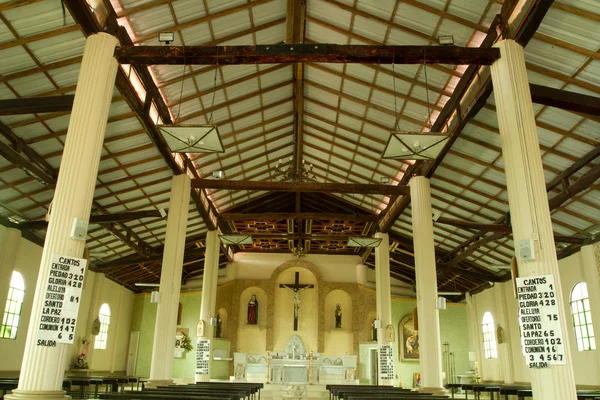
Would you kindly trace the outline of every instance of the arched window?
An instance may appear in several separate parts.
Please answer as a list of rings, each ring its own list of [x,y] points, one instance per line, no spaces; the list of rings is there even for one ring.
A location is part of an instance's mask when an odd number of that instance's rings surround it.
[[[95,349],[106,349],[108,332],[110,321],[110,314],[111,314],[109,305],[105,302],[100,308],[99,317],[100,323],[100,327],[99,332],[96,336],[94,346]]]
[[[574,287],[571,293],[570,302],[578,351],[595,350],[596,346],[592,322],[592,318],[590,308],[589,296],[588,295],[587,286],[585,282],[579,282]]]
[[[19,272],[13,271],[9,290],[4,314],[0,331],[0,338],[16,339],[17,332],[22,308],[22,304],[24,300],[25,284],[23,277]]]
[[[484,354],[486,359],[497,358],[497,348],[496,343],[494,321],[492,316],[490,312],[485,312],[483,318],[482,323],[482,327],[484,350]]]

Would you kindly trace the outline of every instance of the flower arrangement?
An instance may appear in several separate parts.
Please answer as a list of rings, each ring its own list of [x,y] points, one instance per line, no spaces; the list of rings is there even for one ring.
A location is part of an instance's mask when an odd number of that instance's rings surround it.
[[[81,354],[78,355],[77,360],[74,366],[75,369],[88,369],[89,367],[86,359],[88,350],[88,346],[89,342],[88,340],[84,338],[81,342],[82,346],[83,346]]]
[[[181,348],[182,348],[187,352],[191,351],[193,349],[190,338],[186,335],[182,333],[180,334],[182,335],[181,342]]]

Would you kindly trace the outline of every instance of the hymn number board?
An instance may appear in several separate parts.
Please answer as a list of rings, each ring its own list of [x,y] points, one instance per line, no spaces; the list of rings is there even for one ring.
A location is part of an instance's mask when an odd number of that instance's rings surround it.
[[[201,375],[209,375],[210,351],[210,339],[203,339],[197,338],[196,361],[196,374]]]
[[[392,345],[386,344],[380,347],[379,359],[380,363],[380,379],[394,379],[394,365]]]
[[[565,364],[564,344],[559,317],[559,310],[556,295],[556,287],[552,274],[542,276],[533,276],[516,279],[517,287],[517,294],[519,305],[519,322],[521,329],[522,348],[529,368],[546,368],[550,364]]]
[[[73,344],[74,337],[87,263],[85,259],[53,254],[51,261],[51,266],[43,297],[43,305],[40,318],[37,339],[37,345],[42,346],[55,347],[57,343]]]

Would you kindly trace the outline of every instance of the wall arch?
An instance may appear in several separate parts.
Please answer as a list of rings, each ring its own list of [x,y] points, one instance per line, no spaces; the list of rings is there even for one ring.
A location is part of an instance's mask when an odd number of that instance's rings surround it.
[[[267,348],[266,343],[266,334],[267,330],[265,329],[272,319],[268,310],[268,305],[270,301],[269,297],[263,288],[255,286],[251,286],[242,291],[239,298],[238,325],[236,347],[236,351],[258,354],[262,354],[266,352]],[[248,303],[254,294],[258,302],[258,323],[255,325],[247,325]]]
[[[329,332],[335,329],[339,329],[350,332],[352,331],[353,321],[353,308],[352,299],[346,291],[340,289],[336,289],[331,291],[327,294],[323,305],[325,317],[324,329]],[[335,323],[335,310],[337,304],[340,304],[342,312],[341,328],[336,328]]]
[[[285,347],[292,336],[296,335],[302,339],[306,351],[318,351],[318,341],[320,322],[318,318],[320,314],[319,305],[319,283],[316,276],[308,269],[301,266],[294,266],[282,270],[275,280],[273,288],[273,310],[272,317],[273,351],[285,351]],[[280,284],[290,284],[294,282],[296,273],[299,273],[299,284],[311,284],[313,288],[303,289],[300,293],[300,307],[298,313],[298,331],[294,331],[294,295],[291,289],[281,288]]]

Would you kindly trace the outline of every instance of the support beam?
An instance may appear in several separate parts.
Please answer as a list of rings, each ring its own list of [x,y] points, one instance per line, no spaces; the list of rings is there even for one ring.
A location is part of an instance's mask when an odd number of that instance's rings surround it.
[[[285,44],[281,45],[220,46],[144,46],[122,45],[115,50],[115,56],[121,64],[136,64],[155,65],[159,64],[182,65],[231,65],[248,64],[317,62],[330,63],[422,64],[489,65],[499,58],[498,49],[451,46],[386,46],[319,44]]]
[[[119,68],[117,72],[116,85],[130,107],[138,115],[139,119],[152,141],[156,146],[166,163],[175,175],[185,173],[188,166],[193,166],[187,155],[183,153],[180,154],[184,159],[184,168],[180,167],[166,145],[155,124],[144,107],[144,102],[140,101],[133,86],[124,72]],[[153,102],[163,123],[172,123],[169,111],[148,69],[141,66],[133,66],[136,72],[146,89],[148,100]],[[104,27],[99,27],[87,4],[76,0],[64,0],[65,3],[74,19],[78,22],[86,36],[102,31]],[[214,229],[217,216],[216,210],[204,192],[192,190],[191,198],[209,230]],[[122,45],[133,46],[133,42],[124,27],[120,26],[116,29],[116,35]],[[116,12],[110,7],[108,11],[105,26],[109,28],[118,26]],[[190,169],[197,176],[196,167]]]
[[[144,211],[125,212],[121,213],[109,214],[91,215],[89,222],[91,224],[103,224],[113,222],[123,222],[146,218],[162,218],[159,210],[146,210]],[[21,223],[17,225],[19,229],[35,230],[36,229],[45,229],[49,223],[44,220],[39,220],[37,221],[33,221]]]
[[[136,254],[119,259],[110,261],[100,264],[94,266],[94,271],[105,272],[110,269],[143,263],[160,261],[162,258],[164,247],[160,245],[160,248],[152,248],[154,255],[149,257],[142,257]],[[205,247],[190,247],[185,250],[184,257],[195,257],[203,255],[205,252]]]
[[[23,98],[4,100],[0,100],[0,115],[34,114],[35,113],[48,113],[66,111],[71,111],[73,103],[74,95],[63,95],[59,96],[40,97],[30,98]]]
[[[420,174],[425,169],[425,176],[431,178],[437,168],[442,162],[445,156],[466,125],[485,104],[492,90],[491,79],[481,82],[478,90],[472,86],[481,80],[481,68],[471,65],[463,74],[456,87],[451,98],[445,105],[435,122],[431,130],[435,131],[448,126],[452,127],[449,131],[450,138],[441,154],[433,162],[429,163],[418,161],[405,172],[400,184],[406,184],[413,174]],[[517,32],[513,32],[517,42],[524,46],[530,41],[553,2],[553,0],[542,0],[535,3],[529,8],[524,7],[519,10],[515,10],[516,1],[505,1],[501,10],[501,15],[508,16],[518,11],[525,16]],[[379,227],[382,232],[389,231],[398,217],[403,213],[410,203],[410,198],[408,196],[389,203],[383,214]],[[486,48],[491,47],[498,37],[498,30],[503,24],[502,19],[498,14],[493,21],[480,47]],[[461,107],[462,103],[470,105],[466,110]]]
[[[600,116],[600,97],[592,96],[564,90],[533,84],[529,84],[533,103],[535,103],[571,111],[588,114],[594,116]]]
[[[317,220],[341,220],[367,222],[375,222],[380,218],[376,215],[354,214],[328,213],[310,213],[306,212],[294,213],[280,212],[282,213],[224,213],[219,215],[222,221],[241,221],[262,220],[271,221],[288,219]]]
[[[512,233],[512,229],[510,225],[500,224],[489,224],[477,223],[450,218],[440,217],[435,223],[444,224],[467,229],[473,229],[483,231],[505,233],[509,234]],[[581,238],[577,237],[560,235],[554,234],[554,238],[555,242],[583,244],[586,240],[586,238]]]
[[[279,191],[294,192],[321,192],[344,193],[379,194],[389,194],[394,195],[408,194],[410,189],[406,186],[374,184],[352,184],[330,183],[299,183],[277,182],[255,181],[246,182],[244,181],[232,181],[199,179],[192,179],[192,188],[239,190]]]
[[[0,156],[4,158],[12,164],[23,171],[27,174],[37,179],[42,183],[53,187],[57,180],[52,176],[48,175],[45,171],[35,164],[24,157],[18,152],[9,146],[2,142],[0,142]]]

